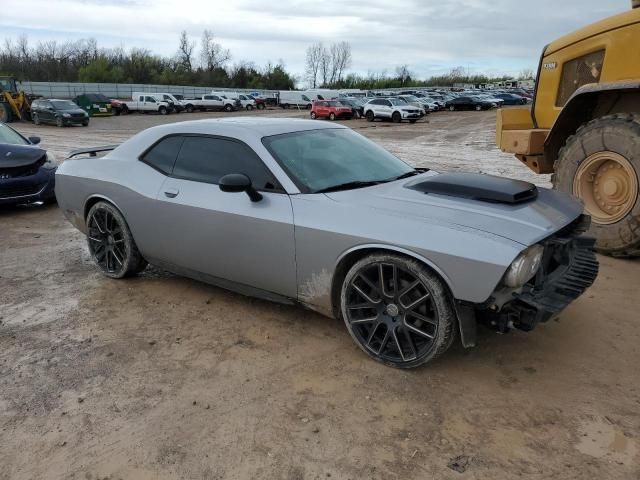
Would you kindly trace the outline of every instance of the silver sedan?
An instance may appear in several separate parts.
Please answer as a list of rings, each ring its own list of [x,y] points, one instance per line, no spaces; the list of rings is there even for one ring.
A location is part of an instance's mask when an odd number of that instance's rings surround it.
[[[108,277],[121,278],[141,272],[149,264],[248,295],[289,303],[297,303],[343,321],[357,345],[374,359],[395,367],[416,367],[445,352],[458,335],[465,348],[476,344],[476,325],[481,322],[502,333],[514,328],[529,330],[557,314],[592,284],[598,271],[591,240],[580,235],[589,226],[580,203],[560,193],[517,181],[483,175],[443,173],[413,168],[347,127],[304,120],[237,118],[176,123],[147,129],[120,145],[75,151],[56,172],[56,195],[64,215],[87,236],[88,248],[98,268]]]

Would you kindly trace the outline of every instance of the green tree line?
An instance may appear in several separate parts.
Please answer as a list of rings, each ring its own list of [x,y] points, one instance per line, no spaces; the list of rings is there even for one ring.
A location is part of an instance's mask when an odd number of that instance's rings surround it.
[[[100,48],[95,39],[84,39],[62,43],[54,41],[40,42],[34,46],[30,45],[27,36],[21,36],[16,39],[6,39],[0,51],[0,72],[5,75],[14,75],[18,80],[113,83],[138,83],[176,85],[212,86],[240,88],[286,90],[294,88],[295,79],[286,69],[282,61],[275,63],[270,62],[260,67],[251,62],[240,61],[234,64],[230,63],[231,55],[214,38],[211,32],[205,30],[200,41],[200,49],[196,49],[196,42],[190,39],[185,31],[180,34],[178,51],[173,57],[161,56],[141,48]]]

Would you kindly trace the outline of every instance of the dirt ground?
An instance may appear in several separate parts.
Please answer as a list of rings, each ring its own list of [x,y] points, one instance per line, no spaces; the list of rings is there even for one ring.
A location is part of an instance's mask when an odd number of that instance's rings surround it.
[[[457,345],[429,367],[399,372],[368,359],[353,343],[342,324],[309,311],[248,298],[151,268],[138,277],[118,282],[101,276],[90,262],[84,238],[66,222],[56,206],[0,208],[0,479],[398,479],[640,479],[640,298],[638,294],[640,262],[601,258],[601,273],[595,285],[557,319],[529,333],[516,332],[502,336],[481,329],[478,348],[467,350]],[[497,151],[493,144],[495,113],[441,113],[415,125],[368,124],[364,121],[345,122],[415,165],[501,174],[547,184],[547,177],[534,177],[514,159]],[[16,124],[21,133],[42,136],[44,146],[61,158],[72,148],[120,142],[141,129],[163,122],[217,116],[221,114],[185,114],[168,116],[138,115],[93,120],[88,128],[64,128]],[[270,111],[252,114],[302,116],[297,112]]]

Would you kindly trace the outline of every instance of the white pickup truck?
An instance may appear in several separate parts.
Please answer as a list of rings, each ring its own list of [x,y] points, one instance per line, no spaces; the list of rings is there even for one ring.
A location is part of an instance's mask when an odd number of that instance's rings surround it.
[[[256,101],[252,98],[247,95],[236,92],[231,92],[227,91],[221,92],[212,91],[210,95],[216,95],[234,101],[236,100],[240,102],[240,107],[247,110],[252,110],[256,108]]]
[[[141,113],[154,112],[164,115],[170,113],[171,108],[168,102],[160,100],[151,94],[140,94],[132,96],[132,100],[126,100],[121,102],[121,113],[125,114],[136,111]]]
[[[214,95],[210,94],[208,95],[204,95],[199,99],[185,99],[183,102],[187,111],[198,110],[202,111],[211,110],[223,110],[229,112],[236,110],[239,102],[235,100],[221,97],[220,95]]]

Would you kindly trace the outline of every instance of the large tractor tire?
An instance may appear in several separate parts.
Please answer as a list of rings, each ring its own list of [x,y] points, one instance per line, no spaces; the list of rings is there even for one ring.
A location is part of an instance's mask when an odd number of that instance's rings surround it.
[[[640,114],[615,114],[593,120],[580,127],[575,135],[571,136],[559,153],[552,181],[555,188],[578,197],[584,202],[586,211],[592,216],[592,225],[588,234],[596,238],[596,249],[601,253],[619,257],[640,257]]]
[[[5,102],[0,102],[0,122],[4,123],[8,123],[12,121],[13,119],[13,114],[11,108],[9,104]]]

